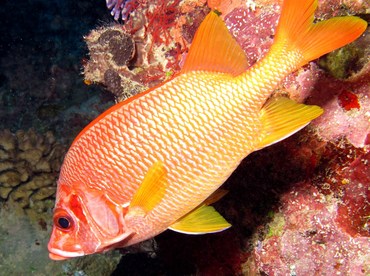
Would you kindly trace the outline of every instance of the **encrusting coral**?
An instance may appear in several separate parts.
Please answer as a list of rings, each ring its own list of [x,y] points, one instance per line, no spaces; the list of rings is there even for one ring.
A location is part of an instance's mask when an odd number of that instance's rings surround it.
[[[15,134],[7,130],[0,131],[0,199],[4,202],[12,201],[22,208],[31,209],[39,213],[44,212],[51,207],[53,202],[48,200],[54,196],[56,189],[56,180],[61,164],[62,158],[65,152],[65,147],[58,143],[51,132],[47,132],[43,135],[37,133],[32,129],[28,131],[19,130]]]

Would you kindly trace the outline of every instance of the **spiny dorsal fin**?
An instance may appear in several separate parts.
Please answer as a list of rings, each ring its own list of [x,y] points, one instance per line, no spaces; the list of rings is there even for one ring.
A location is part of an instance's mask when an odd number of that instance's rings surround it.
[[[156,161],[148,171],[144,178],[142,183],[135,194],[134,194],[133,198],[130,203],[130,208],[138,207],[147,212],[151,211],[162,199],[165,193],[166,185],[166,170],[163,163],[160,161]]]
[[[271,98],[265,105],[261,111],[261,119],[264,129],[263,133],[264,137],[258,148],[262,148],[282,140],[288,137],[304,127],[312,120],[320,116],[323,112],[322,108],[312,105],[306,105],[297,103],[285,97]]]
[[[219,232],[225,230],[231,226],[212,206],[202,205],[189,213],[173,224],[168,228],[174,231],[187,234],[202,234]]]
[[[196,33],[181,72],[184,73],[191,71],[200,70],[227,73],[235,76],[245,71],[248,67],[248,63],[244,52],[230,33],[222,19],[212,10],[206,17],[199,27]]]

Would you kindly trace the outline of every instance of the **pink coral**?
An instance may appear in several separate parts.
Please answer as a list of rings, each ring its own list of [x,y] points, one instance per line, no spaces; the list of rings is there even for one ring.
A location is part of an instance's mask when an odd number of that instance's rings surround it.
[[[334,275],[342,272],[346,272],[350,275],[367,275],[370,271],[369,269],[370,265],[370,239],[360,236],[354,238],[340,228],[336,221],[338,207],[341,204],[334,198],[327,198],[321,194],[318,190],[309,183],[304,182],[302,183],[297,183],[294,188],[282,196],[281,201],[282,203],[281,210],[284,216],[285,223],[283,232],[281,236],[274,236],[263,241],[261,248],[256,248],[254,253],[260,270],[269,275]]]
[[[257,9],[255,12],[245,8],[238,8],[236,9],[225,17],[225,21],[231,32],[245,52],[250,65],[254,64],[254,63],[265,55],[272,44],[273,36],[279,15],[277,12],[277,6],[269,6],[262,9]]]

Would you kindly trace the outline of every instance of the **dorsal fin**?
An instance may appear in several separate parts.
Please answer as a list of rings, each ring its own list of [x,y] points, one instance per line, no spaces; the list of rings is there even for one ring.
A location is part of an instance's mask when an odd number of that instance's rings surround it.
[[[248,62],[244,52],[230,33],[222,19],[212,10],[206,17],[199,27],[195,35],[184,65],[181,72],[184,73],[191,71],[200,70],[227,73],[235,76],[245,71],[248,67]]]

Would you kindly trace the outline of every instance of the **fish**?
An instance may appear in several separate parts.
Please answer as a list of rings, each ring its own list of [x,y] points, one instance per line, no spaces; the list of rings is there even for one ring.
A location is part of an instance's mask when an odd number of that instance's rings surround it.
[[[317,7],[317,0],[284,0],[273,43],[267,54],[249,68],[245,54],[231,34],[217,11],[211,11],[198,28],[181,71],[170,80],[115,105],[100,115],[79,133],[71,145],[64,159],[58,180],[52,232],[48,245],[49,257],[53,260],[62,260],[129,246],[154,237],[168,229],[187,234],[200,234],[220,232],[232,226],[211,204],[223,195],[219,188],[225,182],[246,156],[255,151],[280,141],[298,131],[324,112],[319,106],[300,104],[286,97],[274,96],[273,92],[284,78],[312,60],[353,41],[363,33],[368,24],[363,20],[353,16],[337,17],[314,23],[314,12]]]

